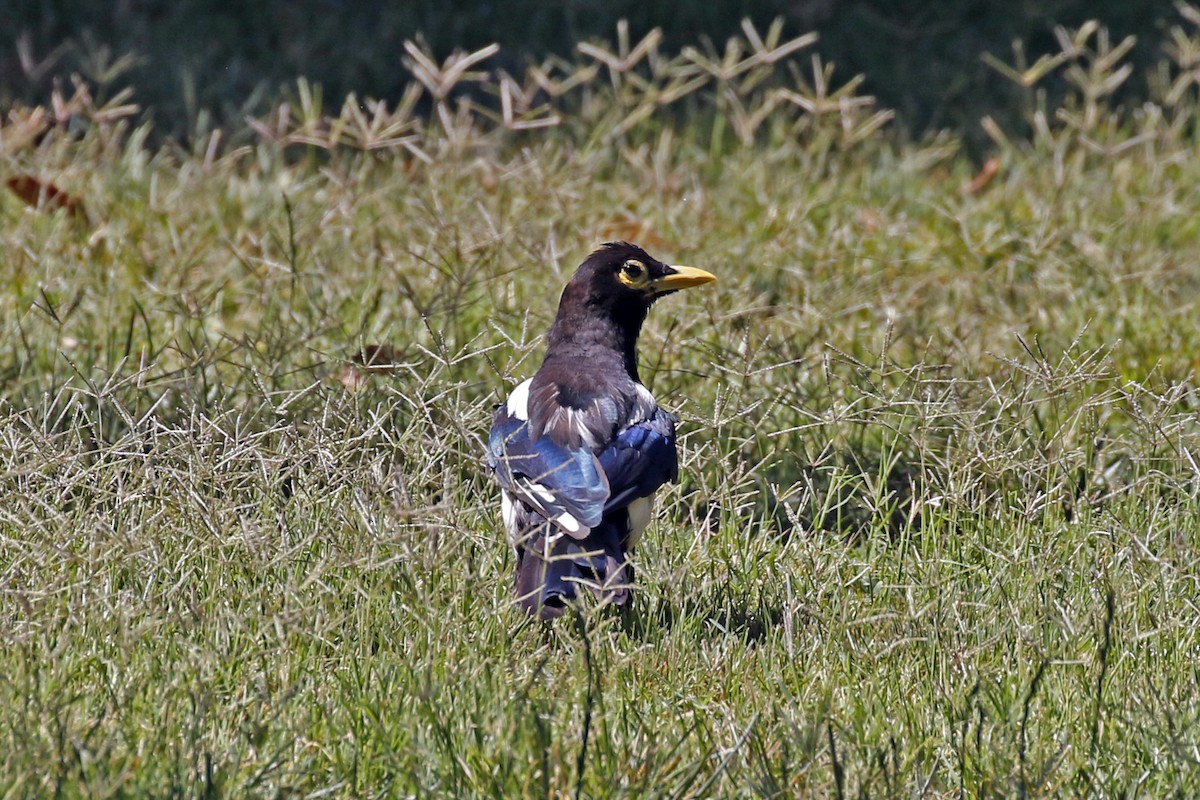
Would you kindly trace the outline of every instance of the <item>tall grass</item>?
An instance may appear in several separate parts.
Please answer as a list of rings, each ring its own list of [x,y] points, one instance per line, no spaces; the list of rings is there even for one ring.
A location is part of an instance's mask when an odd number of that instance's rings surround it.
[[[127,98],[80,82],[39,109],[11,109],[0,130],[0,161],[17,188],[0,199],[0,491],[0,785],[7,796],[207,795],[402,796],[1189,796],[1197,792],[1199,504],[1196,279],[1200,170],[1195,150],[1195,14],[1186,9],[1153,105],[1121,110],[1105,100],[1128,73],[1100,27],[1060,32],[1061,53],[1014,78],[1029,84],[1028,130],[1005,131],[985,120],[998,162],[980,177],[949,135],[910,145],[885,135],[887,115],[801,51],[812,43],[749,29],[723,52],[660,54],[653,38],[582,50],[579,64],[554,63],[521,79],[484,70],[486,52],[438,60],[412,44],[413,88],[396,107],[351,99],[337,118],[321,116],[311,87],[242,131],[197,130],[188,145],[150,152]],[[630,615],[586,608],[552,628],[530,623],[509,604],[511,561],[481,457],[492,405],[535,368],[561,286],[594,243],[635,237],[657,256],[714,270],[719,290],[660,303],[641,338],[643,374],[664,405],[681,413],[683,471],[636,556],[640,587]],[[1037,85],[1060,71],[1075,89],[1053,108]]]

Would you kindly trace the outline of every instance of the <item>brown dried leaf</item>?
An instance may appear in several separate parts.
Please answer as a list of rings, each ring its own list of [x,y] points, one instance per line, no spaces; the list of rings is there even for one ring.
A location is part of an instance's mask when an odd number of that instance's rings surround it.
[[[393,373],[399,364],[395,350],[390,345],[373,344],[363,345],[363,349],[354,354],[351,360],[366,371],[380,373]]]
[[[87,219],[86,213],[80,200],[66,193],[51,183],[41,181],[29,175],[19,175],[8,179],[5,185],[24,202],[34,208],[40,208],[43,202],[47,206],[65,209],[71,215]]]
[[[488,164],[484,164],[479,171],[479,182],[482,189],[488,194],[494,194],[498,188],[499,182],[494,168]]]
[[[362,389],[373,374],[395,374],[401,365],[398,361],[395,349],[388,345],[368,344],[351,356],[350,363],[342,364],[336,372],[336,378],[348,392],[356,392]]]
[[[346,390],[353,393],[361,390],[367,383],[369,379],[369,374],[360,368],[350,364],[341,364],[336,373],[336,379]]]
[[[859,209],[855,215],[855,221],[866,233],[876,233],[883,225],[883,217],[879,212],[873,209],[864,207]]]
[[[617,218],[609,221],[601,226],[600,231],[601,237],[606,241],[613,241],[618,240],[636,243],[645,248],[653,250],[673,250],[678,249],[672,246],[653,229],[650,222],[646,220],[627,218]]]
[[[969,195],[974,195],[983,191],[991,182],[1000,171],[1001,163],[998,157],[991,157],[983,166],[979,173],[974,177],[970,183],[965,186],[963,191]]]

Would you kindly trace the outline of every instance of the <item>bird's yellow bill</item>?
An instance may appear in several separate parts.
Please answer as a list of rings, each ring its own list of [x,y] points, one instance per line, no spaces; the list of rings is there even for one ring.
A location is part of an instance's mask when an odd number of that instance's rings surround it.
[[[694,287],[716,281],[716,276],[704,270],[687,266],[672,265],[673,273],[664,276],[654,282],[654,290],[659,293]]]

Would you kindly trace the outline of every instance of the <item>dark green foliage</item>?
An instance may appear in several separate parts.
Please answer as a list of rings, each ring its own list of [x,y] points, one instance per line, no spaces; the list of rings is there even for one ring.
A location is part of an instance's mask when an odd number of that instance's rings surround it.
[[[496,41],[503,51],[495,66],[519,67],[527,58],[555,53],[570,56],[576,41],[612,37],[617,21],[626,18],[635,37],[660,26],[672,51],[708,36],[719,48],[747,16],[761,27],[782,16],[792,34],[813,30],[820,32],[819,53],[838,65],[844,79],[860,72],[867,77],[866,91],[873,93],[913,132],[946,126],[972,134],[984,113],[1011,120],[1022,111],[1020,95],[978,58],[984,51],[1011,61],[1013,40],[1023,41],[1030,60],[1055,49],[1053,26],[1076,27],[1091,18],[1103,22],[1118,40],[1130,34],[1140,37],[1132,58],[1143,66],[1159,58],[1167,24],[1174,16],[1172,0],[1132,3],[1121,0],[1055,0],[1051,2],[966,0],[897,3],[890,0],[745,0],[735,3],[699,3],[683,0],[550,3],[538,0],[450,3],[437,0],[251,0],[235,3],[212,0],[150,0],[104,3],[87,0],[19,0],[6,11],[4,36],[28,35],[35,60],[47,58],[61,45],[68,44],[42,73],[26,75],[8,42],[0,53],[0,103],[43,96],[48,79],[76,70],[98,73],[103,49],[111,59],[129,52],[139,57],[125,81],[135,87],[138,102],[153,108],[161,132],[190,134],[202,109],[214,113],[223,124],[237,123],[246,110],[259,110],[263,91],[271,98],[300,74],[325,87],[326,98],[339,99],[349,93],[395,100],[410,77],[400,64],[403,40],[421,34],[440,58],[457,48],[474,50]],[[1145,85],[1137,82],[1125,88],[1132,103],[1145,95]]]

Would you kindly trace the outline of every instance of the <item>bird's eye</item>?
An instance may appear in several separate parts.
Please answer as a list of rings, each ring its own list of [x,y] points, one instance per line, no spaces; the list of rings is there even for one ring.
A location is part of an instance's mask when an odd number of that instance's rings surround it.
[[[640,281],[644,276],[646,271],[645,267],[640,261],[634,260],[628,260],[622,266],[622,275],[633,281]]]

